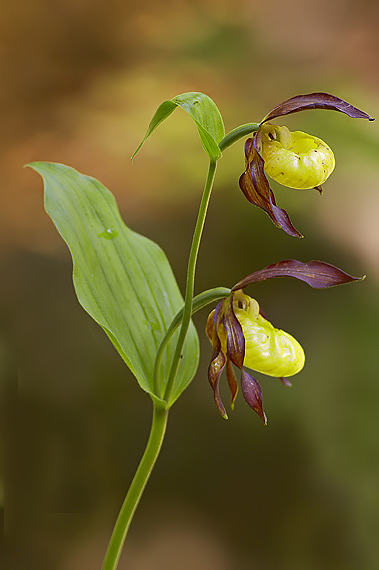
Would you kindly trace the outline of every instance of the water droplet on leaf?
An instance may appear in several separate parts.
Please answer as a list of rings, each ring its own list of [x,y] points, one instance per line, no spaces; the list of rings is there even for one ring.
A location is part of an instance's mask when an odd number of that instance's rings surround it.
[[[112,229],[108,228],[103,232],[99,234],[98,233],[98,237],[102,237],[106,239],[111,240],[118,236],[118,232]]]

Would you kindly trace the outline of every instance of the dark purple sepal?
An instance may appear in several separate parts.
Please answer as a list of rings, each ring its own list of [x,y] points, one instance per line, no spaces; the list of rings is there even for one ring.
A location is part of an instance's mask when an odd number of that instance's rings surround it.
[[[207,321],[205,329],[206,334],[208,338],[212,344],[213,347],[214,345],[215,339],[217,335],[216,336],[216,332],[214,320],[214,312],[216,311],[212,311],[209,315]]]
[[[261,388],[259,384],[252,376],[242,369],[241,382],[241,388],[244,398],[247,403],[260,417],[264,422],[265,425],[267,425],[267,418],[265,413],[263,409],[262,392]]]
[[[214,314],[214,324],[215,330],[216,332],[222,320],[226,299],[225,299],[221,301],[216,305],[216,306]]]
[[[223,317],[222,321],[226,332],[227,340],[227,356],[238,368],[242,369],[245,355],[245,341],[241,325],[235,315],[233,307],[234,295],[231,295],[227,300],[225,304]]]
[[[238,391],[238,385],[235,373],[232,364],[230,360],[227,360],[226,369],[227,378],[229,387],[231,394],[231,408],[234,409],[234,404]]]
[[[219,391],[219,381],[220,377],[218,377],[217,381],[214,387],[214,399],[218,409],[220,413],[224,419],[228,419],[228,414],[227,416],[226,410],[222,402],[221,397]]]
[[[305,110],[316,109],[324,109],[337,111],[345,114],[352,118],[361,118],[373,121],[374,119],[364,112],[343,100],[333,95],[326,93],[309,93],[311,94],[299,95],[291,98],[279,104],[267,115],[266,115],[261,124],[265,122],[281,116]]]
[[[303,237],[293,225],[286,211],[277,206],[274,194],[270,186],[264,170],[264,161],[258,151],[257,146],[260,135],[256,133],[253,138],[247,139],[245,146],[246,168],[245,172],[240,176],[239,183],[240,187],[248,201],[264,210],[271,218],[274,223],[292,237]]]
[[[215,312],[209,315],[206,327],[206,333],[212,344],[213,348],[213,352],[208,369],[208,379],[213,391],[215,402],[222,416],[227,419],[226,411],[221,399],[219,391],[219,383],[221,375],[225,367],[227,360],[227,358],[222,349],[221,342],[218,336],[216,323],[219,324],[220,316],[222,317],[222,311],[223,301],[217,305]]]
[[[220,346],[220,349],[215,351],[212,357],[212,359],[208,368],[208,379],[213,391],[214,395],[215,402],[222,416],[227,420],[227,416],[225,408],[222,402],[219,390],[219,383],[221,375],[225,367],[226,361],[226,357],[222,351]]]
[[[278,277],[290,277],[298,279],[305,282],[312,287],[320,289],[360,280],[364,279],[364,277],[355,277],[328,263],[316,260],[305,263],[295,260],[285,260],[268,266],[263,269],[253,273],[242,280],[235,285],[232,290],[242,289],[248,285],[257,282]]]
[[[226,361],[226,357],[222,350],[220,345],[219,347],[215,347],[208,369],[208,377],[210,384],[213,390],[225,367]]]
[[[303,238],[304,237],[294,226],[291,221],[287,212],[283,209],[277,206],[275,200],[274,194],[271,189],[271,204],[272,210],[274,214],[277,225],[289,235],[293,237]]]

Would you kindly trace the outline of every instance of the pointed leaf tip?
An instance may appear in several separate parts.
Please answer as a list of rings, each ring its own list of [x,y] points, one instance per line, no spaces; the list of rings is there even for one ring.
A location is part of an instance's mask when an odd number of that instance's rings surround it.
[[[132,160],[139,151],[146,140],[161,123],[179,106],[193,119],[197,127],[203,147],[211,160],[217,160],[221,157],[221,153],[218,143],[222,140],[225,135],[225,130],[222,118],[219,110],[213,100],[205,94],[198,92],[189,92],[177,96],[169,100],[165,101],[159,106],[150,123],[148,129],[144,138],[132,156]]]
[[[170,116],[177,106],[172,100],[167,100],[160,104],[152,118],[150,122],[146,133],[143,139],[133,154],[130,161],[132,161],[143,145],[147,139],[164,120]]]

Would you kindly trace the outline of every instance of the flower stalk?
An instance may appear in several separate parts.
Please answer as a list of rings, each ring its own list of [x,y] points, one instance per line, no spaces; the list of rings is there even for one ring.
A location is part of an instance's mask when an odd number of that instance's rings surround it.
[[[142,495],[161,449],[166,429],[168,417],[168,409],[154,401],[154,408],[152,424],[149,439],[144,453],[126,496],[118,516],[108,547],[104,560],[102,570],[116,570],[124,543],[134,514]]]
[[[196,224],[192,241],[187,270],[186,288],[182,322],[176,347],[168,379],[163,398],[167,402],[169,402],[174,382],[179,368],[181,356],[191,319],[194,292],[195,274],[199,248],[210,198],[214,181],[217,163],[216,161],[210,160],[208,173],[200,205]]]
[[[236,128],[231,131],[220,141],[219,146],[222,153],[225,150],[230,146],[242,138],[250,135],[255,132],[259,130],[260,124],[258,123],[247,123]]]

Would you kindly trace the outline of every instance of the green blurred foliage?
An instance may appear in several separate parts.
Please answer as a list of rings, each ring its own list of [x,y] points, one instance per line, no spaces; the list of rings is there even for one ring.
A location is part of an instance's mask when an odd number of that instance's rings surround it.
[[[131,166],[129,160],[159,103],[184,91],[203,91],[213,98],[222,112],[227,129],[259,119],[282,100],[298,93],[328,90],[378,117],[378,4],[370,1],[312,1],[184,0],[180,2],[110,2],[30,0],[16,3],[4,0],[0,25],[1,106],[0,165],[2,207],[0,214],[0,348],[2,383],[2,425],[6,547],[4,569],[70,570],[99,568],[117,511],[141,455],[148,434],[151,406],[102,332],[80,308],[74,296],[69,255],[43,210],[41,180],[21,165],[36,160],[61,161],[97,178],[115,193],[127,225],[158,242],[164,248],[183,289],[188,250],[207,165],[197,132],[188,117],[178,111],[150,138]],[[336,113],[317,111],[295,115],[283,121],[291,128],[308,131],[325,140],[335,150],[337,166],[321,197],[315,192],[298,192],[276,187],[278,204],[289,210],[294,223],[305,235],[304,241],[290,238],[275,228],[265,214],[247,203],[237,185],[244,166],[242,142],[229,149],[220,163],[199,260],[197,291],[220,285],[229,286],[260,267],[284,258],[323,259],[357,275],[368,274],[365,282],[318,292],[291,280],[273,280],[250,289],[274,324],[294,334],[306,348],[307,364],[290,389],[269,378],[261,378],[269,424],[265,429],[240,397],[228,423],[219,418],[205,375],[211,348],[201,332],[207,316],[203,312],[195,317],[202,340],[202,359],[197,377],[172,410],[165,445],[132,527],[120,569],[237,570],[375,570],[379,558],[378,359],[379,202],[377,188],[378,124],[352,120]]]

